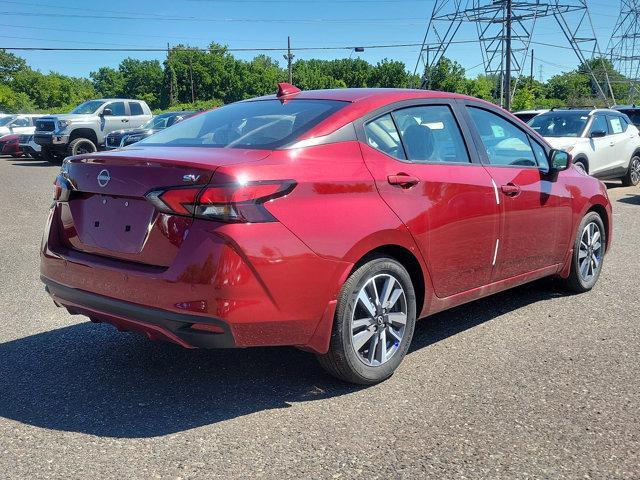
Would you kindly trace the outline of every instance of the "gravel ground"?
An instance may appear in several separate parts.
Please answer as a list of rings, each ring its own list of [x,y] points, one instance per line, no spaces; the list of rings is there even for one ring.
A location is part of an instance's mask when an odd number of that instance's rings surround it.
[[[640,478],[640,274],[640,188],[623,188],[613,183],[608,186],[614,204],[615,242],[597,287],[586,295],[567,295],[551,281],[541,281],[431,317],[418,323],[413,347],[398,372],[383,384],[363,390],[344,385],[323,374],[312,356],[294,349],[259,349],[224,351],[187,351],[171,345],[155,344],[133,334],[124,334],[107,325],[94,325],[54,307],[38,280],[38,249],[57,167],[33,160],[0,158],[0,195],[2,235],[0,243],[0,478],[369,478]]]

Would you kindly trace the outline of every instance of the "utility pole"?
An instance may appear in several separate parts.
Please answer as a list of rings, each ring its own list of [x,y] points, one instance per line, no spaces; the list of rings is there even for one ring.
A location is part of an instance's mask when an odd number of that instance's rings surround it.
[[[505,84],[504,88],[505,96],[505,109],[510,111],[511,105],[511,67],[512,45],[512,0],[506,0],[506,38],[505,79],[504,77]]]
[[[532,48],[531,54],[530,73],[531,85],[533,85],[534,77],[534,51]]]
[[[168,101],[170,107],[172,105],[174,100],[173,83],[171,75],[167,75],[168,80],[169,84],[169,94]],[[168,41],[167,43],[167,69],[170,73],[171,72],[170,57],[170,46]]]
[[[190,53],[189,58],[189,68],[190,74],[191,94],[191,103],[195,103],[194,83],[193,78],[192,59]]]
[[[290,36],[287,37],[288,41],[287,53],[288,54],[284,55],[285,60],[287,60],[288,72],[288,83],[292,84],[293,83],[292,74],[292,64],[293,58],[296,56],[291,53],[291,40]]]

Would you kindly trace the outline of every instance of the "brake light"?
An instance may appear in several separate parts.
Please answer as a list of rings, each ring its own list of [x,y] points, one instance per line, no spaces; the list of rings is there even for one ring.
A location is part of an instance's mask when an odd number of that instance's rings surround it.
[[[203,188],[170,187],[165,189],[151,191],[145,196],[159,210],[166,213],[227,222],[250,223],[276,221],[264,206],[264,203],[284,196],[291,192],[296,184],[293,180],[284,181],[261,181],[207,186]]]
[[[55,202],[64,202],[68,201],[70,196],[72,187],[68,180],[61,175],[58,175],[54,181],[54,187],[53,198]]]

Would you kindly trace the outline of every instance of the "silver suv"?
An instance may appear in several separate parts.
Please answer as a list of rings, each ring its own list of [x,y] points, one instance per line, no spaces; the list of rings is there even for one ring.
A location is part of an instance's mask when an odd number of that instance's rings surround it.
[[[42,117],[36,121],[35,142],[42,147],[41,152],[43,159],[52,162],[59,162],[66,156],[93,152],[104,145],[106,135],[115,130],[139,127],[152,118],[151,110],[144,101],[131,99],[97,99],[85,102],[79,105],[68,114]]]

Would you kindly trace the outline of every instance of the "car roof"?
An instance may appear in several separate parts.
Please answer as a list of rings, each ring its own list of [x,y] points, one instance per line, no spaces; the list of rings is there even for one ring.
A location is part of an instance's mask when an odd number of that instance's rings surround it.
[[[413,98],[417,99],[428,98],[471,98],[464,95],[454,93],[438,91],[411,89],[389,88],[344,88],[340,89],[331,89],[305,90],[288,96],[287,98],[296,99],[304,99],[333,100],[351,102],[351,103],[376,100],[382,103],[389,103]],[[274,94],[247,100],[254,101],[279,98]]]

